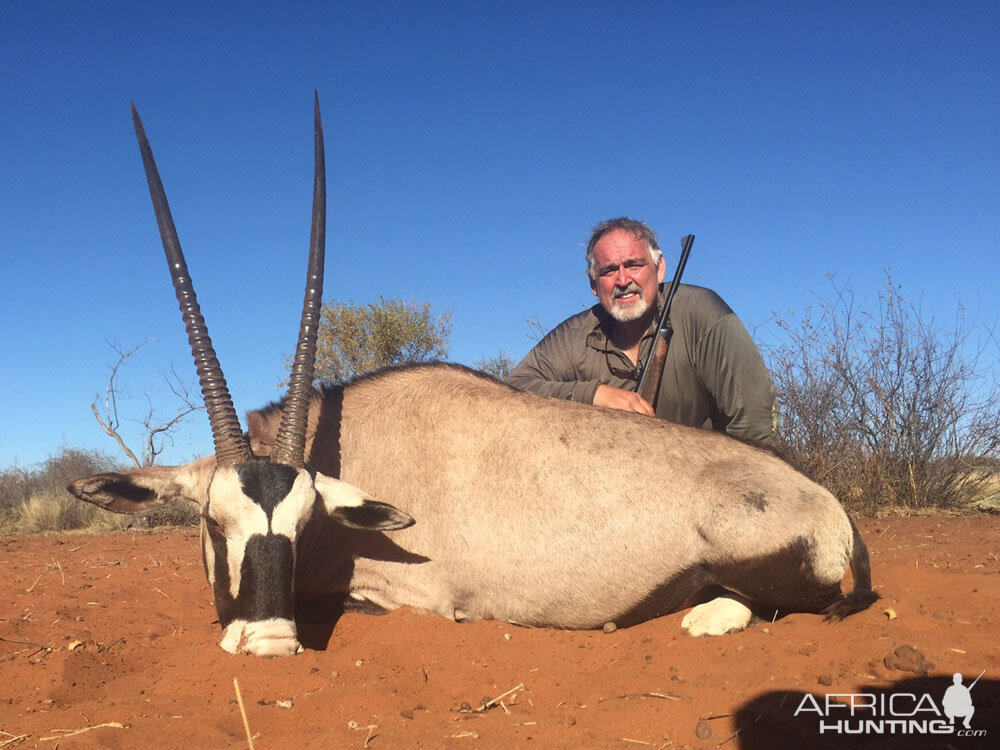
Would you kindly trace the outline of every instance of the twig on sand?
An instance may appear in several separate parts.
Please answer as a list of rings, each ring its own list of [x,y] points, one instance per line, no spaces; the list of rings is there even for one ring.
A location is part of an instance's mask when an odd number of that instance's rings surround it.
[[[646,741],[626,737],[622,737],[622,741],[628,743],[650,746],[654,743]]]
[[[57,741],[72,736],[80,734],[101,728],[112,728],[123,729],[127,728],[123,724],[116,722],[107,722],[75,730],[54,729],[49,731],[58,732],[62,734],[48,737],[40,737],[38,741]]]
[[[76,547],[70,549],[68,552],[71,553],[75,552],[83,548],[92,544],[92,542],[88,542],[83,544]]]
[[[120,638],[109,644],[105,645],[99,645],[96,651],[106,653],[110,651],[113,647],[119,643],[125,643],[125,638]]]
[[[374,731],[378,726],[373,724],[368,726],[368,734],[363,744],[363,749],[368,748],[370,740],[372,739],[372,735]]]
[[[31,646],[36,647],[37,651],[33,653],[37,653],[40,651],[52,651],[50,647],[30,641],[23,641],[4,638],[0,636],[0,642]]]
[[[63,570],[59,562],[53,557],[53,561],[56,567],[60,571],[62,581],[62,585],[65,586],[65,575]]]
[[[31,593],[34,589],[37,584],[44,574],[44,573],[38,576],[33,583],[29,588],[25,590],[25,593]]]
[[[491,708],[508,695],[524,688],[524,683],[519,683],[519,684],[496,697],[483,703],[477,710],[480,712],[484,712]]]
[[[235,676],[233,682],[238,704],[245,730],[248,743],[250,750],[254,750],[253,740],[248,721],[237,678]]]
[[[690,700],[690,696],[668,693],[648,692],[642,693],[631,693],[605,697],[598,700],[598,704],[610,700],[629,700],[635,698],[655,698],[676,701]]]
[[[170,599],[170,596],[168,595],[157,587],[153,586],[153,590],[156,591],[165,597],[165,598]]]
[[[30,736],[29,734],[13,735],[0,729],[0,734],[5,735],[9,739],[0,740],[0,748],[6,747],[8,745],[28,739]]]

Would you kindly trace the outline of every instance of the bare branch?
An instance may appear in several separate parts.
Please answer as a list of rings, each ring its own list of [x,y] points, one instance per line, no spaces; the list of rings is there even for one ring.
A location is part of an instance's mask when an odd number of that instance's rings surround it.
[[[1000,388],[993,358],[982,343],[980,327],[968,321],[960,303],[953,324],[945,328],[904,297],[887,270],[882,291],[869,309],[857,307],[853,291],[830,278],[832,294],[815,296],[802,315],[773,315],[783,340],[765,348],[782,407],[783,422],[780,440],[794,460],[845,502],[870,512],[881,506],[963,506],[976,499],[978,490],[996,471],[1000,438]],[[993,343],[995,326],[985,328],[985,341]]]
[[[96,402],[92,402],[91,407],[93,414],[104,432],[115,439],[123,453],[132,461],[136,468],[142,468],[142,465],[135,455],[121,437],[117,430],[117,426],[113,427],[102,419],[100,414],[96,406]]]
[[[108,341],[108,345],[118,355],[116,361],[109,367],[110,375],[105,389],[103,418],[96,405],[96,399],[91,405],[91,409],[102,430],[116,441],[122,451],[137,468],[152,466],[164,448],[167,440],[171,440],[173,431],[192,413],[204,409],[203,405],[195,401],[191,395],[192,385],[184,381],[172,366],[169,374],[164,375],[167,385],[180,403],[174,415],[166,419],[159,419],[149,394],[144,394],[147,404],[145,416],[139,420],[131,420],[143,425],[144,445],[142,461],[127,444],[120,431],[121,418],[119,413],[120,375],[124,366],[146,342],[125,350],[116,343]]]

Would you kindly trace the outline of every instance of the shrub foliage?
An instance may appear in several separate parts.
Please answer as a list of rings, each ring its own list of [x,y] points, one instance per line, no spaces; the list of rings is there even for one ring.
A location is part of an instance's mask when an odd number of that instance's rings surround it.
[[[976,338],[982,329],[968,322],[960,305],[953,324],[945,328],[902,296],[888,272],[876,302],[866,307],[857,305],[852,290],[831,280],[832,295],[816,297],[801,316],[773,314],[783,336],[778,343],[764,348],[781,403],[782,424],[779,441],[794,461],[848,505],[868,514],[883,508],[966,507],[979,496],[992,477],[1000,447],[1000,396],[994,359]],[[983,331],[983,340],[996,345],[990,331]]]
[[[380,296],[376,302],[363,305],[330,300],[323,305],[317,343],[316,379],[342,383],[369,372],[388,366],[439,360],[447,356],[452,313],[449,309],[435,315],[430,303],[385,298]]]

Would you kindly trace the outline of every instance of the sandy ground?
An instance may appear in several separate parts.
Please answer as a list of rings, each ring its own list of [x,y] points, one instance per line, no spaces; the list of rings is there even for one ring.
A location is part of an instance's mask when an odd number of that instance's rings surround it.
[[[0,747],[113,747],[117,748],[244,747],[248,746],[233,685],[237,678],[256,748],[576,748],[1000,747],[1000,516],[863,519],[859,525],[872,551],[875,585],[884,598],[871,609],[836,625],[804,613],[721,638],[693,639],[680,632],[681,613],[611,633],[525,629],[492,621],[462,625],[406,609],[381,617],[352,614],[302,627],[309,649],[295,657],[273,660],[229,656],[216,645],[220,633],[202,569],[195,530],[98,536],[66,535],[0,539]],[[971,695],[976,710],[971,727],[987,736],[927,735],[820,735],[816,711],[794,712],[809,692],[822,704],[826,693],[928,693],[938,706],[956,671],[965,675],[965,684],[986,669]],[[479,711],[487,699],[503,698]]]

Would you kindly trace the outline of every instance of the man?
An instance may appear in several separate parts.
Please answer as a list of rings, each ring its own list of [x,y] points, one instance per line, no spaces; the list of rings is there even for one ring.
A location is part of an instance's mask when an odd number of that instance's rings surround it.
[[[646,224],[623,217],[602,222],[594,229],[586,253],[591,290],[600,303],[562,322],[535,346],[506,379],[513,386],[540,394],[654,416],[653,407],[635,392],[640,374],[638,362],[644,362],[654,339],[659,318],[658,306],[665,300],[665,263],[654,233]],[[656,403],[655,416],[684,425],[710,428],[740,438],[772,442],[777,420],[777,405],[769,374],[759,352],[735,314],[716,293],[706,288],[681,284],[672,302],[670,320],[673,330]]]

